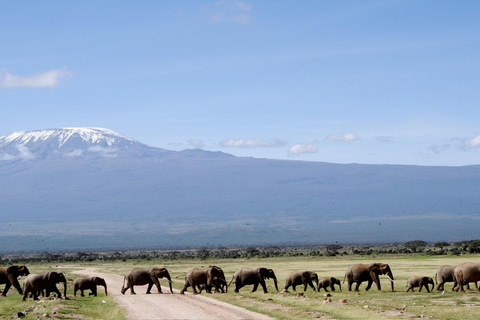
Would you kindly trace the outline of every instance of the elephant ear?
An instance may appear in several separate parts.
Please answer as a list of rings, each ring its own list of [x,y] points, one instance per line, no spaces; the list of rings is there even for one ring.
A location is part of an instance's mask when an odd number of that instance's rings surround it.
[[[381,269],[380,265],[377,263],[370,265],[368,268],[369,271],[371,275],[372,273],[378,273],[382,272]]]
[[[91,278],[92,282],[93,282],[98,285],[99,281],[99,278],[95,276]]]
[[[302,276],[307,278],[311,278],[311,272],[310,271],[306,271],[302,273]]]
[[[57,274],[54,272],[48,272],[45,274],[45,278],[52,282],[56,280]]]
[[[19,266],[13,265],[15,266],[9,266],[7,269],[7,274],[12,274],[10,275],[18,276],[20,272],[19,273],[20,269],[19,271]]]
[[[267,268],[262,268],[264,267],[258,269],[258,271],[259,275],[264,278],[267,278],[268,280],[268,272]]]

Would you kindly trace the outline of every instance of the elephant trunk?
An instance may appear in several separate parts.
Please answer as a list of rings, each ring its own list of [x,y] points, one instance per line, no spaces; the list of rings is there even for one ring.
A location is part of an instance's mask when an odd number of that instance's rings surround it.
[[[67,299],[67,282],[65,282],[67,281],[63,282],[64,286],[64,298]]]
[[[107,296],[108,295],[107,291],[107,287],[106,282],[104,286],[105,290],[105,295]]]
[[[388,274],[387,272],[387,276],[391,282],[391,289],[393,293],[394,290],[394,283],[393,274]]]
[[[342,291],[341,284],[340,280],[338,283],[339,289],[341,291]]]
[[[171,293],[173,294],[172,283],[170,275],[167,275],[166,277],[169,283],[169,288]]]
[[[273,277],[274,283],[275,289],[276,287],[277,292],[279,292],[277,281],[276,277]]]

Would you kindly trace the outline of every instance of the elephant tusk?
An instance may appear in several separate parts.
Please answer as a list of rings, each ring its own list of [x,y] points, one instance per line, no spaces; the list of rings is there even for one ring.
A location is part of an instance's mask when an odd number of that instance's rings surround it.
[[[395,282],[391,277],[387,275],[387,276],[392,283],[396,283]]]

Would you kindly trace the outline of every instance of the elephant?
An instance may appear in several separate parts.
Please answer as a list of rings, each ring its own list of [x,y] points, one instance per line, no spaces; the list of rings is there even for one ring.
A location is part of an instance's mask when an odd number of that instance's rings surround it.
[[[420,293],[424,285],[428,293],[429,291],[430,293],[429,284],[433,285],[432,286],[432,291],[434,288],[434,282],[432,278],[431,277],[421,276],[413,276],[415,277],[410,277],[407,281],[407,285],[408,287],[406,291],[407,292],[411,291],[414,292],[414,287],[419,287],[419,291]]]
[[[313,288],[314,292],[316,289],[312,282],[314,280],[317,286],[319,281],[318,276],[315,272],[309,271],[294,271],[289,274],[286,280],[286,284],[284,290],[284,292],[288,292],[288,288],[292,285],[293,291],[296,291],[296,286],[299,285],[303,284],[304,286],[304,293],[306,290],[308,285]]]
[[[24,282],[24,291],[22,301],[25,301],[29,293],[33,293],[33,299],[38,301],[38,296],[41,291],[45,290],[47,298],[52,291],[53,292],[57,293],[58,298],[61,298],[62,296],[56,285],[57,283],[64,282],[64,292],[65,300],[67,297],[67,281],[63,273],[51,272],[46,273],[38,274],[29,274],[26,278]]]
[[[265,281],[265,279],[273,279],[275,287],[278,293],[277,279],[273,270],[262,267],[257,269],[245,268],[240,269],[235,272],[229,285],[235,280],[235,292],[239,293],[239,289],[246,285],[253,285],[253,288],[251,292],[255,292],[257,289],[259,284],[261,285],[265,294],[268,293]]]
[[[151,290],[154,284],[157,288],[159,294],[163,293],[158,278],[165,278],[169,281],[169,285],[170,291],[173,294],[171,277],[167,269],[159,267],[154,266],[149,268],[135,268],[127,272],[124,279],[121,291],[123,295],[129,288],[132,295],[135,295],[134,286],[137,285],[144,285],[148,284],[147,290],[146,294],[151,294]],[[124,285],[126,280],[126,286]]]
[[[317,291],[320,292],[321,287],[322,288],[327,292],[328,292],[328,289],[326,288],[330,287],[332,291],[335,291],[335,289],[334,285],[336,284],[340,287],[339,288],[341,292],[341,283],[339,279],[332,277],[327,277],[319,280],[318,285]]]
[[[440,267],[435,275],[435,282],[437,282],[437,278],[438,276],[438,280],[437,291],[441,291],[445,290],[444,287],[445,282],[454,282],[454,284],[452,288],[452,292],[454,290],[457,284],[454,277],[454,270],[456,266],[446,265]],[[467,283],[466,282],[467,289],[470,290],[469,284]],[[476,282],[475,281],[475,286],[478,290],[478,286]]]
[[[475,282],[480,281],[480,263],[465,262],[455,267],[454,272],[454,283],[456,283],[454,290],[458,292],[458,291],[465,292],[463,286],[468,284],[470,282]]]
[[[345,278],[347,278],[348,284],[348,291],[352,291],[351,287],[354,282],[356,283],[355,291],[359,291],[359,286],[363,281],[368,281],[368,284],[366,288],[366,292],[370,289],[374,281],[376,283],[378,290],[381,290],[381,286],[379,276],[386,274],[389,278],[391,282],[391,289],[394,293],[394,280],[393,275],[390,268],[388,264],[378,263],[374,263],[369,265],[365,264],[355,264],[349,267],[346,272],[343,282],[345,282]]]
[[[437,290],[439,291],[443,291],[445,282],[454,282],[454,272],[455,266],[447,265],[445,265],[440,267],[437,271],[435,275],[435,280],[437,283],[437,278],[438,276],[438,281]],[[454,290],[455,284],[452,289],[453,290]]]
[[[185,277],[185,284],[180,293],[182,294],[191,286],[194,292],[194,294],[198,294],[197,287],[204,285],[206,292],[211,293],[211,288],[214,287],[216,291],[223,291],[222,285],[224,282],[228,292],[228,288],[223,271],[220,267],[214,266],[210,266],[205,268],[195,268],[189,271]]]
[[[105,289],[105,295],[109,295],[107,293],[107,285],[104,279],[99,277],[81,277],[74,280],[74,296],[76,296],[76,293],[79,289],[83,298],[84,296],[84,290],[88,290],[92,291],[88,294],[91,295],[97,296],[97,286],[103,286]]]
[[[18,276],[26,276],[30,274],[28,268],[24,265],[14,265],[7,267],[0,267],[0,284],[5,284],[5,287],[1,295],[5,297],[7,293],[12,285],[19,293],[23,295],[23,291],[18,281]]]

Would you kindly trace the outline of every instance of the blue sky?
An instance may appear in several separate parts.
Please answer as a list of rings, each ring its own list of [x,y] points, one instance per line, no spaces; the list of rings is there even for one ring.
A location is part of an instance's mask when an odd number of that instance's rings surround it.
[[[0,1],[0,136],[16,131],[81,126],[108,128],[151,146],[175,150],[199,147],[206,150],[218,150],[239,156],[344,163],[439,165],[450,166],[480,164],[480,5],[478,1],[160,1]]]

